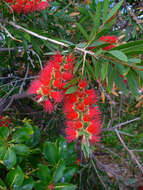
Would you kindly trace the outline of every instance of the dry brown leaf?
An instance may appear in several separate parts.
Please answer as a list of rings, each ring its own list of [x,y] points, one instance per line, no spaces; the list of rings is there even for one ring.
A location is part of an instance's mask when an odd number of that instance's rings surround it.
[[[72,16],[76,16],[80,14],[79,12],[73,12],[69,15]]]
[[[101,94],[102,103],[105,103],[105,95],[103,91]]]

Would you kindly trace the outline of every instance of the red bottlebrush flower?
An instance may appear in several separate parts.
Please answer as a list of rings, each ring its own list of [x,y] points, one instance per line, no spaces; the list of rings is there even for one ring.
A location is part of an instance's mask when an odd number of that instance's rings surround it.
[[[74,128],[74,121],[66,121],[66,125],[67,127],[71,127]]]
[[[15,1],[13,0],[4,0],[8,3],[13,3]]]
[[[58,52],[57,54],[53,56],[52,62],[55,64],[56,63],[60,63],[58,64],[62,63],[63,59],[63,56]]]
[[[115,47],[116,46],[112,44],[108,46],[107,46],[101,49],[106,50],[107,50],[107,51]]]
[[[62,87],[62,81],[60,79],[56,79],[53,83],[53,86],[59,89],[63,88]]]
[[[66,58],[66,62],[71,65],[72,65],[75,59],[75,57],[71,54],[72,55],[68,55]]]
[[[35,6],[35,11],[45,10],[46,8],[50,6],[51,5],[47,2],[43,1],[41,2]]]
[[[110,43],[110,45],[103,48],[101,49],[105,50],[109,50],[115,47],[115,45],[114,44],[119,40],[118,37],[111,35],[113,36],[102,36],[101,35],[100,40],[105,42]]]
[[[82,98],[86,95],[84,91],[79,90],[78,89],[76,93],[77,97]]]
[[[54,109],[54,107],[50,100],[49,99],[45,101],[44,102],[44,107],[46,112],[51,113]]]
[[[101,125],[100,121],[93,121],[95,122],[91,122],[93,123],[89,125],[86,130],[93,135],[99,135],[101,132],[100,124]]]
[[[100,39],[102,41],[110,43],[115,43],[119,40],[117,36],[111,35],[113,36],[101,36]]]
[[[79,87],[84,89],[85,88],[87,87],[88,83],[86,80],[81,80],[78,85]]]
[[[62,77],[62,73],[58,71],[56,71],[55,74],[55,81],[57,79],[61,79]]]
[[[36,0],[19,0],[13,1],[15,0],[11,1],[13,0],[5,0],[9,3],[14,3],[11,5],[11,9],[12,8],[14,12],[27,14],[28,13],[37,11],[46,9],[46,8],[50,6],[48,2],[48,0],[45,2],[46,1]]]
[[[89,89],[91,90],[86,90],[86,93],[88,96],[84,98],[84,101],[85,105],[89,105],[94,104],[97,102],[98,98],[98,97],[95,90],[93,89]]]
[[[60,66],[59,62],[53,60],[52,63],[54,67],[56,70],[57,71],[59,71],[61,66]]]
[[[76,94],[72,93],[72,94],[66,96],[66,99],[67,103],[76,103],[77,102],[77,98]]]
[[[77,133],[74,128],[70,127],[68,127],[65,129],[67,142],[69,143],[73,141],[77,138]]]
[[[62,74],[63,80],[69,80],[73,79],[73,75],[69,72],[65,72]]]
[[[62,92],[56,91],[55,92],[51,92],[50,94],[54,101],[58,103],[60,103],[62,101],[63,97],[64,96],[60,93]]]
[[[42,89],[41,87],[43,94],[44,96],[45,94],[45,96],[49,94],[50,90],[49,87],[43,86],[42,85]]]
[[[83,121],[86,122],[90,122],[91,120],[91,119],[90,115],[84,115],[83,117]]]
[[[37,78],[36,80],[32,81],[32,84],[31,82],[30,86],[28,90],[28,94],[37,94],[37,92],[40,88],[42,84]]]
[[[84,111],[84,110],[86,106],[84,103],[85,102],[82,102],[76,105],[76,109],[78,109],[80,111]]]
[[[40,72],[39,79],[42,83],[43,85],[48,86],[50,83],[53,69],[53,66],[49,63],[45,66],[47,67],[43,67],[45,68]]]
[[[83,125],[81,121],[75,121],[75,125],[74,126],[76,130],[79,129],[83,128]]]
[[[100,120],[101,118],[101,114],[98,107],[90,107],[89,114],[92,119],[94,118]]]
[[[74,119],[78,118],[79,115],[78,114],[76,111],[72,110],[71,112],[67,113],[66,114],[66,118],[70,120],[74,120]]]
[[[8,118],[4,116],[0,116],[0,127],[8,127],[11,123],[11,122]]]

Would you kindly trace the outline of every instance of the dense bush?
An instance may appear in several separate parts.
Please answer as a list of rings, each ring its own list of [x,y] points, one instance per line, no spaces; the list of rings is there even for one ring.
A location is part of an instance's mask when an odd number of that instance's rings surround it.
[[[0,6],[0,119],[0,189],[22,190],[27,189],[45,190],[49,189],[70,190],[79,189],[83,190],[94,189],[115,189],[142,188],[142,177],[143,172],[142,161],[142,144],[143,90],[143,64],[142,57],[143,49],[142,16],[141,1],[136,5],[135,1],[89,0],[83,1],[56,0],[52,1],[32,0],[2,0]]]

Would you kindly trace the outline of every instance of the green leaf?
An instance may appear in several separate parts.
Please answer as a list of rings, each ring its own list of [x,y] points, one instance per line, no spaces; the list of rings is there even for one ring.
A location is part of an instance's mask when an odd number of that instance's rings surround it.
[[[28,125],[30,126],[26,125],[28,126],[23,126],[23,128],[17,129],[15,133],[14,133],[12,138],[13,138],[14,141],[19,143],[23,143],[29,140],[31,136],[32,136],[34,132],[32,126]]]
[[[21,166],[17,166],[14,170],[12,170],[7,174],[6,178],[7,184],[11,187],[13,187],[13,190],[17,189],[23,184],[24,178],[24,174],[21,168],[19,167]]]
[[[139,95],[138,90],[138,81],[133,71],[129,70],[131,71],[127,74],[126,78],[127,77],[128,84],[131,91],[134,96],[134,97],[138,98]]]
[[[78,61],[74,67],[73,74],[75,74],[79,68],[81,64],[83,61],[84,60],[80,60],[79,63]]]
[[[40,164],[39,167],[38,174],[37,172],[38,178],[42,181],[46,181],[44,182],[49,183],[50,179],[51,181],[51,176],[49,167],[46,165]]]
[[[124,80],[121,76],[120,78],[119,72],[118,74],[117,72],[114,79],[118,87],[124,94],[128,95],[128,90],[125,85]]]
[[[59,153],[57,147],[55,146],[56,145],[50,142],[46,142],[44,146],[44,157],[50,162],[48,163],[55,164],[58,162],[59,158]]]
[[[78,170],[77,167],[66,167],[65,171],[64,172],[64,178],[66,182],[70,182],[70,181],[74,175],[77,171]]]
[[[112,55],[118,59],[122,61],[127,62],[128,60],[127,56],[121,51],[117,50],[112,50],[108,52],[108,53]]]
[[[64,87],[64,88],[68,88],[69,86],[77,84],[78,80],[79,82],[79,77],[75,77],[74,79],[67,83]]]
[[[121,6],[123,2],[123,0],[122,0],[114,6],[109,13],[104,21],[105,24],[117,11],[118,11]]]
[[[10,169],[16,164],[16,155],[14,151],[14,150],[11,149],[13,148],[9,148],[6,152],[4,157],[3,160],[4,163],[7,168]]]
[[[59,182],[62,178],[64,173],[64,171],[66,167],[63,161],[59,161],[59,162],[56,167],[54,171],[53,178],[54,183],[55,183]]]
[[[16,154],[18,155],[25,156],[29,154],[30,152],[29,146],[28,148],[26,145],[22,144],[15,144],[17,145],[13,146],[13,148]]]
[[[77,91],[77,86],[73,86],[73,87],[68,88],[66,92],[64,93],[67,94],[71,94]]]
[[[6,127],[0,127],[0,141],[2,139],[6,139],[9,135],[9,129]]]
[[[108,12],[109,4],[109,0],[104,0],[103,9],[103,23],[104,23]]]
[[[40,139],[40,131],[39,127],[36,126],[32,126],[33,132],[33,133],[30,138],[26,143],[27,145],[33,148],[34,147],[39,143]]]
[[[5,154],[7,150],[7,146],[3,145],[4,146],[0,146],[0,160],[3,160]]]
[[[78,187],[72,184],[65,184],[61,183],[63,184],[56,184],[54,187],[55,190],[74,190]]]
[[[102,64],[101,73],[101,78],[104,82],[104,80],[107,75],[108,70],[108,66],[109,64],[107,60],[106,62]]]
[[[87,40],[89,39],[87,38],[89,38],[87,33],[85,29],[83,28],[81,24],[77,23],[77,25],[80,31]]]
[[[0,177],[0,190],[7,190],[7,188],[2,179]]]
[[[131,58],[127,60],[130,62],[133,63],[141,63],[141,59],[133,58]]]
[[[34,184],[34,190],[46,190],[46,185],[44,183],[40,181],[36,181]]]
[[[86,66],[89,72],[89,73],[93,80],[95,80],[95,74],[93,68],[89,63],[90,62],[86,61]]]
[[[93,19],[94,23],[94,25],[92,29],[92,31],[90,35],[89,40],[91,40],[95,35],[98,30],[100,25],[101,13],[101,3],[99,0],[96,6],[96,11],[95,15],[90,14]]]
[[[22,187],[19,188],[19,190],[32,190],[34,185],[34,181],[32,177],[31,177],[28,179],[24,180]]]
[[[98,62],[97,60],[96,62],[94,57],[92,57],[92,60],[94,64],[94,68],[95,74],[96,79],[98,79],[98,78],[101,74],[101,69],[102,61],[104,60],[98,59]]]

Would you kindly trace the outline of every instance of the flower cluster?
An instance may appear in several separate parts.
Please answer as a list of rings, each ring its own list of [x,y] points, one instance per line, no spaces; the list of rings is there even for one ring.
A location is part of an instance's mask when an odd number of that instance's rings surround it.
[[[87,89],[88,83],[86,80],[81,80],[78,84],[78,88],[76,92],[65,96],[64,103],[64,113],[65,117],[67,120],[66,124],[67,126],[66,131],[68,143],[74,140],[79,137],[83,137],[83,136],[87,137],[92,144],[94,144],[100,140],[101,127],[100,129],[101,123],[100,112],[97,105],[94,105],[97,103],[98,97],[95,90],[93,89]]]
[[[22,13],[26,14],[31,12],[40,11],[38,10],[43,10],[50,6],[49,4],[49,0],[44,1],[40,0],[4,0],[9,3],[10,3],[11,7],[12,8],[14,12],[16,12],[20,14]]]
[[[6,117],[4,116],[0,116],[0,127],[7,127],[11,124],[10,120]]]
[[[101,120],[100,113],[99,109],[97,105],[98,97],[96,91],[93,89],[88,89],[89,85],[87,79],[80,79],[76,86],[77,91],[70,94],[66,94],[67,88],[65,88],[65,85],[74,78],[73,72],[74,68],[74,58],[71,54],[65,57],[58,53],[49,61],[44,68],[40,73],[37,79],[32,82],[28,90],[28,94],[37,94],[35,100],[43,105],[46,112],[50,113],[56,109],[57,105],[63,101],[63,111],[66,121],[66,129],[65,129],[67,141],[71,142],[75,140],[80,137],[82,139],[87,138],[90,143],[94,144],[100,140],[101,127]]]
[[[51,113],[56,108],[57,104],[61,102],[63,100],[64,94],[63,92],[65,84],[70,80],[73,79],[73,73],[74,59],[72,55],[69,55],[64,59],[62,55],[58,54],[54,56],[53,57],[49,62],[48,62],[44,68],[40,73],[38,79],[34,80],[31,84],[28,90],[28,93],[31,94],[37,94],[36,99],[37,102],[42,103],[45,109],[45,111]]]
[[[119,39],[117,38],[119,37],[113,35],[111,36],[102,36],[100,37],[100,41],[106,42],[111,44],[105,47],[101,49],[105,50],[109,50],[115,47],[115,43],[117,43]]]

